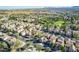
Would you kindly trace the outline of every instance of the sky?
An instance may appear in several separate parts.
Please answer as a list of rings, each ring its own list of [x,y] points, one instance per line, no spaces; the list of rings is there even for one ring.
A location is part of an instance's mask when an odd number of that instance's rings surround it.
[[[14,6],[18,5],[22,5],[35,6],[35,5],[40,6],[68,6],[79,5],[79,0],[0,0],[0,5],[12,5],[10,6],[14,5],[12,6],[16,5]]]
[[[26,7],[24,7],[25,6],[27,6],[27,7],[28,8],[32,8],[31,7],[28,7],[28,6],[35,6],[35,7],[32,7],[34,8],[36,8],[37,5],[38,6],[45,6],[58,7],[64,7],[69,6],[67,7],[74,6],[79,6],[79,0],[0,0],[0,10],[2,8],[6,9],[4,8],[15,8],[13,7],[7,7],[5,6],[24,6],[20,7],[14,7],[16,8],[26,8]],[[2,7],[3,5],[4,7]]]

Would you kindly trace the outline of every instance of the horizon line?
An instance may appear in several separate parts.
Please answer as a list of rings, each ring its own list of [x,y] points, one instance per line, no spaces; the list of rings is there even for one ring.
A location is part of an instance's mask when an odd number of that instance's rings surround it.
[[[79,6],[0,6],[0,10],[4,10],[8,9],[6,10],[15,9],[30,9],[43,8],[49,8],[47,7],[54,8],[59,8],[72,7],[79,7]]]

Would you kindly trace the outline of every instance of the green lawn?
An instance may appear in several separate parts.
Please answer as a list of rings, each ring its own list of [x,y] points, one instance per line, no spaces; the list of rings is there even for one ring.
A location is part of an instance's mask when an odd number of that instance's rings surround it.
[[[56,26],[58,28],[62,27],[65,22],[61,20],[54,22],[54,26]]]

